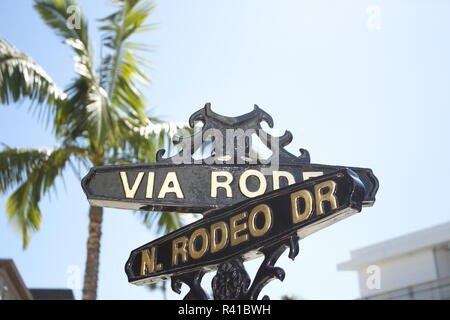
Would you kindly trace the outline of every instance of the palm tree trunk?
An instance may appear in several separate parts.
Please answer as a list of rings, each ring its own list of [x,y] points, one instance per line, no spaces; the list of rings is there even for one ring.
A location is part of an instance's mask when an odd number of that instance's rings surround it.
[[[84,279],[83,296],[83,300],[95,300],[97,297],[97,289],[99,265],[100,244],[101,234],[101,228],[103,213],[103,208],[99,207],[93,207],[91,206],[89,210],[89,232],[87,244],[87,254],[85,272]]]

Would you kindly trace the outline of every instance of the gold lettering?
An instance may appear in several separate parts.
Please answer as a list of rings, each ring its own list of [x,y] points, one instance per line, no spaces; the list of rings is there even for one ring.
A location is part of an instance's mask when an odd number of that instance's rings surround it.
[[[226,223],[224,222],[217,222],[211,226],[211,253],[214,253],[224,248],[228,240],[228,227]],[[217,241],[217,236],[216,238],[217,233],[216,231],[220,229],[221,231],[221,240],[218,244]]]
[[[230,184],[233,180],[233,175],[229,172],[223,171],[217,172],[213,171],[212,173],[211,171],[211,197],[216,198],[217,196],[217,189],[220,188],[224,188],[226,191],[226,197],[231,198],[232,196],[232,190],[230,186]],[[221,182],[217,181],[219,176],[226,177],[225,181]]]
[[[147,185],[146,194],[146,198],[152,198],[153,196],[153,191],[154,181],[155,173],[153,172],[149,172],[148,175]]]
[[[145,275],[151,273],[153,273],[155,269],[155,247],[153,247],[152,246],[150,255],[149,256],[149,251],[147,248],[141,251],[141,263],[140,276]]]
[[[168,172],[164,182],[158,195],[158,198],[163,198],[165,197],[167,193],[175,193],[178,199],[179,198],[184,198],[184,196],[179,184],[179,182],[177,176],[175,172]],[[174,186],[170,187],[170,185],[171,184]]]
[[[236,223],[246,218],[248,212],[244,212],[242,213],[234,216],[230,218],[230,223],[231,245],[234,246],[248,240],[248,234],[246,234],[239,236],[237,235],[238,233],[247,229],[247,223],[243,223],[239,225]]]
[[[259,204],[261,205],[256,206],[251,212],[249,216],[249,230],[252,236],[257,237],[263,236],[270,228],[272,224],[272,213],[270,207],[264,204]],[[260,229],[259,230],[256,226],[256,218],[258,213],[263,213],[264,215],[264,226]]]
[[[278,190],[280,187],[280,178],[283,177],[287,179],[289,185],[295,184],[295,180],[294,176],[290,173],[286,171],[273,171],[272,175],[273,179],[273,190]]]
[[[265,177],[260,171],[256,170],[246,170],[241,176],[239,182],[239,187],[243,195],[244,195],[249,198],[252,198],[258,196],[262,194],[266,191],[267,185],[266,179]],[[256,191],[252,191],[248,190],[247,185],[247,180],[250,176],[254,176],[258,178],[259,182],[259,187]]]
[[[126,198],[134,198],[135,195],[144,175],[144,172],[139,172],[133,184],[132,188],[129,187],[128,179],[127,176],[126,172],[120,172],[120,175],[122,183]]]
[[[291,194],[291,200],[292,220],[293,224],[296,224],[303,221],[307,220],[310,216],[312,212],[313,208],[313,200],[311,192],[307,190],[301,190]],[[299,207],[298,202],[301,197],[304,201],[305,207],[302,213],[299,213]]]
[[[331,180],[329,180],[319,184],[314,187],[315,191],[316,207],[317,214],[320,215],[324,213],[324,210],[322,204],[324,201],[328,201],[330,204],[332,210],[336,209],[337,207],[337,200],[335,194],[337,183]],[[322,190],[326,188],[328,188],[328,191],[324,194],[322,194]]]
[[[185,236],[174,239],[172,243],[172,265],[177,265],[178,263],[178,255],[181,255],[182,261],[184,264],[187,260],[187,253],[186,248],[188,239]]]
[[[209,244],[209,240],[207,232],[205,228],[199,228],[193,232],[189,240],[189,251],[190,255],[193,259],[197,259],[202,257],[207,250]],[[199,238],[199,235],[202,239],[202,244],[201,249],[197,251],[195,247],[195,241],[198,236]]]

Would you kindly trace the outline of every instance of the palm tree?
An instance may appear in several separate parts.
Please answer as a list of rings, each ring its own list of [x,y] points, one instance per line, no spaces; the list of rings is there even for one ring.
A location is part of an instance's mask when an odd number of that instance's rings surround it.
[[[0,193],[6,193],[14,189],[7,202],[7,212],[10,219],[20,227],[24,249],[28,245],[31,234],[39,229],[41,218],[40,201],[55,185],[55,179],[62,176],[68,166],[77,172],[80,165],[87,167],[99,165],[154,161],[155,150],[166,143],[178,126],[164,123],[146,115],[145,100],[139,87],[148,83],[149,79],[143,71],[148,62],[138,55],[138,51],[149,50],[147,45],[131,42],[130,38],[137,33],[153,29],[154,25],[144,23],[155,6],[147,0],[114,0],[115,12],[99,21],[102,36],[100,66],[95,70],[93,52],[88,33],[88,25],[75,0],[35,0],[34,7],[42,19],[75,53],[75,76],[65,90],[61,89],[44,70],[27,55],[0,37],[0,103],[7,104],[24,99],[31,101],[31,108],[39,113],[39,119],[52,124],[52,132],[60,145],[55,148],[32,148],[22,149],[5,146],[0,153]],[[83,294],[83,299],[96,299],[98,276],[101,230],[103,208],[89,207],[89,232]],[[150,218],[167,232],[179,227],[180,222],[176,213],[167,214],[159,213]]]

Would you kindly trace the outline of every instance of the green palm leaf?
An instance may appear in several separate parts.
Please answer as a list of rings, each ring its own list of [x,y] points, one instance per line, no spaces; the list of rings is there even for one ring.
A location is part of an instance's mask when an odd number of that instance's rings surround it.
[[[166,234],[172,231],[176,230],[181,227],[183,223],[181,219],[182,213],[170,212],[155,212],[141,211],[137,211],[136,213],[143,224],[148,228],[158,234]]]
[[[106,89],[113,105],[119,110],[129,117],[135,117],[145,122],[145,115],[143,111],[145,108],[143,93],[139,90],[139,84],[144,85],[149,84],[149,79],[144,72],[145,68],[148,67],[148,61],[141,56],[137,55],[137,51],[144,51],[149,49],[148,45],[131,42],[130,39],[134,34],[152,29],[155,25],[148,25],[144,23],[154,8],[153,3],[149,1],[133,0],[129,1],[117,0],[113,2],[119,8],[117,11],[105,18],[100,20],[103,24],[100,29],[104,31],[103,44],[109,50],[103,59],[101,71],[101,83]]]
[[[81,50],[88,50],[89,46],[88,29],[87,21],[81,13],[79,6],[75,0],[35,0],[34,7],[37,11],[45,23],[50,27],[66,42],[68,38],[79,43],[73,48],[78,51],[81,46]],[[76,22],[72,20],[76,18]]]
[[[70,135],[73,139],[83,136],[89,138],[92,147],[101,151],[106,140],[113,141],[117,129],[113,119],[115,111],[110,108],[110,100],[106,92],[98,82],[93,65],[93,60],[88,35],[88,25],[76,1],[72,0],[36,0],[34,6],[46,24],[53,29],[63,38],[64,42],[72,48],[76,54],[74,58],[75,70],[78,75],[66,91],[69,95],[68,101],[56,116],[56,132],[58,136]],[[76,18],[78,25],[69,22]]]
[[[145,112],[145,100],[140,88],[151,82],[144,70],[150,63],[136,53],[151,49],[148,45],[133,42],[132,35],[152,29],[154,25],[145,23],[154,6],[152,2],[144,0],[112,0],[118,10],[101,21],[100,31],[103,31],[101,65],[95,70],[92,48],[88,36],[88,24],[75,0],[34,0],[34,7],[44,21],[75,53],[74,64],[76,75],[63,92],[38,64],[4,40],[0,39],[0,103],[7,103],[29,98],[36,104],[42,105],[39,112],[44,112],[48,119],[53,118],[55,138],[63,142],[60,147],[53,149],[14,149],[7,147],[0,151],[0,193],[5,193],[15,188],[8,200],[7,209],[9,217],[19,227],[25,248],[32,233],[39,228],[41,219],[39,202],[55,185],[56,178],[62,175],[67,164],[79,174],[79,168],[87,162],[94,165],[145,162],[155,161],[156,151],[161,148],[170,149],[170,139],[178,129],[188,127],[183,124],[170,124],[148,117]],[[98,252],[100,236],[92,227],[89,236],[88,261],[86,268],[85,298],[95,298],[96,282],[89,279],[95,279],[98,271]],[[158,232],[169,232],[182,225],[181,215],[176,213],[141,213],[142,221]],[[90,226],[99,223],[90,215]]]
[[[65,93],[56,84],[46,72],[28,56],[20,51],[4,39],[0,38],[0,102],[7,104],[18,101],[24,98],[28,98],[37,105],[41,106],[40,114],[45,114],[47,120],[54,110],[53,106],[59,106],[66,97]]]
[[[94,150],[99,153],[103,153],[105,145],[108,141],[110,145],[115,145],[115,136],[117,133],[117,125],[115,112],[111,107],[110,102],[105,90],[101,87],[97,85],[96,81],[92,81],[84,77],[78,77],[67,90],[68,97],[67,102],[61,110],[56,119],[58,129],[57,134],[62,137],[66,137],[70,136],[73,140],[80,137],[88,139],[89,143]]]
[[[51,149],[47,148],[31,149],[17,149],[5,148],[0,154],[0,191],[4,192],[15,185],[19,185],[9,198],[7,204],[7,212],[10,220],[14,221],[18,227],[22,235],[23,243],[24,248],[27,247],[31,233],[39,228],[41,219],[41,212],[39,206],[39,202],[42,196],[48,193],[51,188],[55,186],[55,179],[61,175],[69,160],[70,156],[77,153],[78,148],[63,148]]]
[[[120,134],[116,137],[118,144],[122,148],[115,150],[114,156],[123,156],[127,155],[140,162],[156,162],[155,154],[160,149],[166,149],[168,154],[170,153],[173,147],[171,141],[175,135],[182,131],[188,131],[189,129],[187,124],[183,123],[170,123],[147,118],[145,125],[141,125],[140,122],[134,122],[128,118],[124,118],[119,121],[119,126]],[[119,154],[116,152],[121,152],[124,154]]]

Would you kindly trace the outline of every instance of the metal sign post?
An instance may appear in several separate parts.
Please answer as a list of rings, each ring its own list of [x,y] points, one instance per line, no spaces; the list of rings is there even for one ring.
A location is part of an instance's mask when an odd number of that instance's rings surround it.
[[[204,108],[193,114],[189,122],[192,129],[197,121],[203,122],[202,130],[189,137],[178,137],[173,140],[180,148],[177,154],[169,158],[162,158],[164,150],[157,151],[157,163],[145,164],[93,167],[81,183],[91,205],[137,210],[190,212],[204,214],[203,218],[132,251],[125,268],[130,283],[142,285],[171,279],[173,290],[179,293],[183,282],[191,288],[185,299],[209,299],[200,285],[201,279],[206,272],[217,270],[212,285],[214,299],[257,299],[262,288],[272,279],[284,279],[284,270],[274,265],[285,249],[289,248],[289,258],[294,259],[298,253],[298,240],[329,225],[360,211],[362,207],[373,205],[378,187],[378,181],[371,169],[311,164],[308,152],[302,148],[299,158],[283,149],[293,138],[288,130],[280,137],[273,137],[262,129],[260,123],[264,121],[273,128],[273,120],[268,114],[256,106],[252,112],[239,117],[224,117],[213,112],[208,103]],[[252,282],[242,262],[261,256],[265,258]],[[265,159],[254,153],[252,146],[256,136],[272,153]],[[210,155],[201,159],[194,159],[193,154],[202,149],[206,140],[210,145]]]

